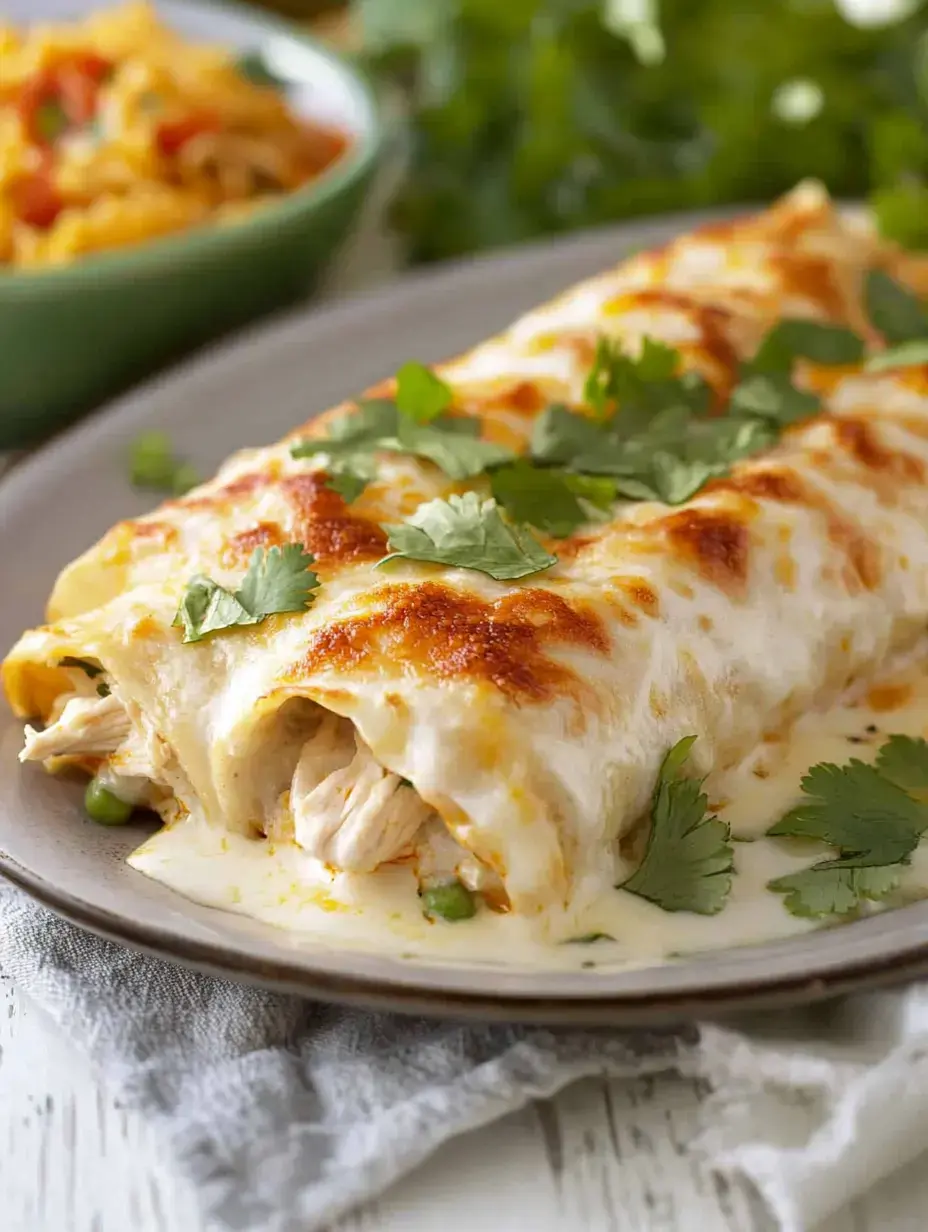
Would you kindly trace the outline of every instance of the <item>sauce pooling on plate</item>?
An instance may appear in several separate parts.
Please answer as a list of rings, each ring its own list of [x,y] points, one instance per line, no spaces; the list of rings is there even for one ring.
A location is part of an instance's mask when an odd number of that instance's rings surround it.
[[[843,764],[854,758],[871,764],[889,734],[928,737],[928,661],[890,674],[824,712],[808,714],[785,733],[772,733],[737,767],[711,775],[705,786],[717,816],[732,828],[735,870],[730,898],[723,910],[714,916],[668,912],[619,888],[600,893],[571,919],[559,919],[556,932],[548,935],[527,920],[481,907],[472,918],[450,924],[424,916],[413,869],[404,864],[387,865],[373,875],[355,876],[330,871],[293,844],[248,839],[215,831],[193,816],[151,838],[129,859],[133,867],[198,902],[242,914],[312,940],[421,959],[552,968],[643,966],[696,952],[775,940],[814,928],[817,922],[791,913],[768,882],[809,867],[823,853],[805,842],[767,837],[766,830],[800,800],[802,777],[814,763]],[[894,905],[928,895],[928,850],[918,849],[901,879]]]

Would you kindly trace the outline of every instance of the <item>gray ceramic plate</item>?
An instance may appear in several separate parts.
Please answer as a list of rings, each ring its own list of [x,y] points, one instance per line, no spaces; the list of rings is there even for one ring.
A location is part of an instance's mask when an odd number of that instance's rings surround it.
[[[928,969],[928,903],[797,939],[631,972],[534,973],[498,967],[426,966],[307,943],[232,915],[194,905],[124,866],[123,858],[142,838],[142,829],[105,830],[83,819],[78,788],[17,765],[20,726],[5,713],[0,719],[0,870],[47,905],[83,926],[171,959],[285,990],[406,1010],[577,1023],[626,1023],[813,997],[900,978]],[[653,244],[693,224],[692,217],[594,234],[457,266],[402,282],[367,298],[292,319],[249,336],[150,386],[63,436],[0,483],[0,646],[7,647],[24,627],[37,621],[57,570],[115,521],[144,507],[125,479],[126,446],[141,428],[165,428],[202,469],[212,468],[233,448],[270,441],[307,416],[393,370],[401,358],[435,359],[473,343],[565,285],[618,259],[627,248]]]

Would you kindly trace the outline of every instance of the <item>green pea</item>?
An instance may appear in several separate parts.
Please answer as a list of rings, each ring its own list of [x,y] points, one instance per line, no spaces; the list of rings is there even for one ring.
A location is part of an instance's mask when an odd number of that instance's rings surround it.
[[[94,778],[89,783],[86,790],[84,802],[86,811],[90,818],[101,825],[112,826],[119,826],[126,823],[134,811],[132,805],[122,800],[106,788],[98,779]]]
[[[421,892],[423,914],[430,918],[437,917],[452,922],[471,918],[476,914],[477,908],[476,896],[459,881],[455,880],[427,888]]]

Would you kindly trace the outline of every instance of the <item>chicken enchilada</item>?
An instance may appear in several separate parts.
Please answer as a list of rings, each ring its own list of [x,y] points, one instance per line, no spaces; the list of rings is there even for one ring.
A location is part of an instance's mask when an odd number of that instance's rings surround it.
[[[209,483],[113,530],[58,578],[44,627],[26,633],[4,662],[4,688],[27,725],[23,758],[92,775],[87,807],[111,824],[138,806],[157,811],[166,827],[134,860],[157,877],[166,852],[179,863],[191,833],[211,864],[257,852],[275,863],[274,885],[311,887],[305,899],[336,915],[395,884],[409,911],[462,939],[509,917],[548,943],[612,938],[624,928],[614,910],[733,919],[746,895],[762,899],[767,931],[886,902],[918,874],[925,694],[916,681],[928,611],[928,418],[924,377],[928,264],[882,244],[863,226],[840,216],[815,186],[805,186],[763,215],[691,234],[582,284],[466,355],[431,369],[406,361],[392,379],[298,429],[277,446],[236,454]],[[838,798],[863,800],[881,841],[839,822]],[[238,871],[239,909],[271,918],[242,887]],[[817,761],[837,774],[800,779]],[[806,841],[798,856],[783,835]]]

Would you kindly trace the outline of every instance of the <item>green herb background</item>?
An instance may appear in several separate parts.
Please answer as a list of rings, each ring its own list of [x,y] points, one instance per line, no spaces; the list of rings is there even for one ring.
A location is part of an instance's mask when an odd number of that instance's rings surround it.
[[[821,177],[836,197],[870,198],[884,232],[908,245],[928,247],[928,5],[898,0],[896,20],[873,28],[850,23],[832,0],[583,0],[355,0],[365,59],[379,80],[402,87],[409,101],[409,172],[392,211],[412,262],[424,262],[629,217],[740,202],[766,202],[807,176]]]

